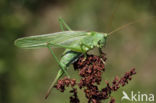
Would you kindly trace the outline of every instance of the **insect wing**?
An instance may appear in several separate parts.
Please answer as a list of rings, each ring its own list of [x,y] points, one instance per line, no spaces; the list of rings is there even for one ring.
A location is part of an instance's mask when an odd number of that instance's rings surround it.
[[[56,48],[61,46],[57,46],[60,45],[63,47],[63,46],[67,46],[71,44],[76,41],[78,41],[85,37],[86,36],[86,32],[82,31],[66,31],[62,32],[59,32],[48,34],[39,35],[26,37],[20,38],[15,41],[15,45],[22,48],[38,48],[47,47],[48,42],[49,43],[51,44],[55,44],[57,45],[52,45],[52,47]]]

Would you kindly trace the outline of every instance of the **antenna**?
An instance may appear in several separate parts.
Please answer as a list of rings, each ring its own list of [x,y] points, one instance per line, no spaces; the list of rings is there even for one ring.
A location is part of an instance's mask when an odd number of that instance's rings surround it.
[[[113,20],[115,16],[116,11],[118,10],[121,2],[121,0],[117,0],[117,4],[115,8],[113,10],[108,22],[108,25],[106,27],[107,32],[110,32],[108,31],[112,29],[110,29],[112,26]]]
[[[108,35],[112,35],[114,33],[127,27],[128,26],[129,26],[138,22],[142,21],[146,19],[150,19],[148,18],[141,18],[143,19],[138,19],[134,21],[130,22],[127,24],[121,26],[114,30],[109,33],[108,34]],[[156,17],[156,16],[153,16],[149,18],[155,17]]]

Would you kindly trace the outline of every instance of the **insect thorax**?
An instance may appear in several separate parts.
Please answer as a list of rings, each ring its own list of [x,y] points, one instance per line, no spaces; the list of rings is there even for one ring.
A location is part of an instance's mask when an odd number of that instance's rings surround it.
[[[89,35],[84,38],[83,43],[91,47],[92,48],[97,47],[102,48],[105,44],[107,36],[107,34],[105,33],[91,32],[90,32],[87,34]]]

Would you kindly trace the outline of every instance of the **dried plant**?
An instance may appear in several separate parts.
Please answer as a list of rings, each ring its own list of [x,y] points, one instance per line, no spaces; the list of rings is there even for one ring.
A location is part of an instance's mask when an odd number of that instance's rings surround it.
[[[87,57],[81,56],[74,64],[74,69],[79,71],[79,75],[81,76],[80,82],[76,82],[76,79],[72,79],[65,77],[63,79],[59,80],[58,81],[57,85],[54,87],[62,92],[64,92],[65,88],[71,86],[72,88],[73,89],[69,92],[73,94],[74,95],[70,97],[70,103],[80,103],[80,101],[77,94],[78,92],[76,87],[75,89],[75,85],[78,85],[79,89],[83,90],[87,99],[88,99],[88,103],[101,103],[102,100],[105,100],[111,98],[110,101],[109,103],[115,103],[115,99],[112,97],[111,97],[111,93],[118,90],[121,86],[125,86],[125,84],[128,84],[128,81],[131,80],[133,75],[136,74],[135,69],[136,68],[133,68],[128,72],[125,73],[123,77],[119,78],[117,75],[111,83],[110,83],[107,81],[105,81],[106,85],[107,86],[101,89],[100,90],[98,86],[100,85],[102,78],[102,74],[105,70],[105,67],[106,57],[104,53],[100,56],[90,55],[85,56]]]

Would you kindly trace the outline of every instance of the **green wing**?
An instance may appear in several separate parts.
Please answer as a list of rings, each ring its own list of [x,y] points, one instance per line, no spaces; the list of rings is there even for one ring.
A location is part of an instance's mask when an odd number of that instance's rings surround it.
[[[48,43],[53,44],[55,44],[51,46],[55,48],[60,47],[66,47],[73,43],[73,42],[78,41],[85,37],[87,34],[87,32],[81,31],[64,31],[62,32],[58,32],[49,34],[39,35],[26,37],[20,38],[16,40],[15,41],[15,45],[22,48],[38,48],[47,47],[47,45]]]

